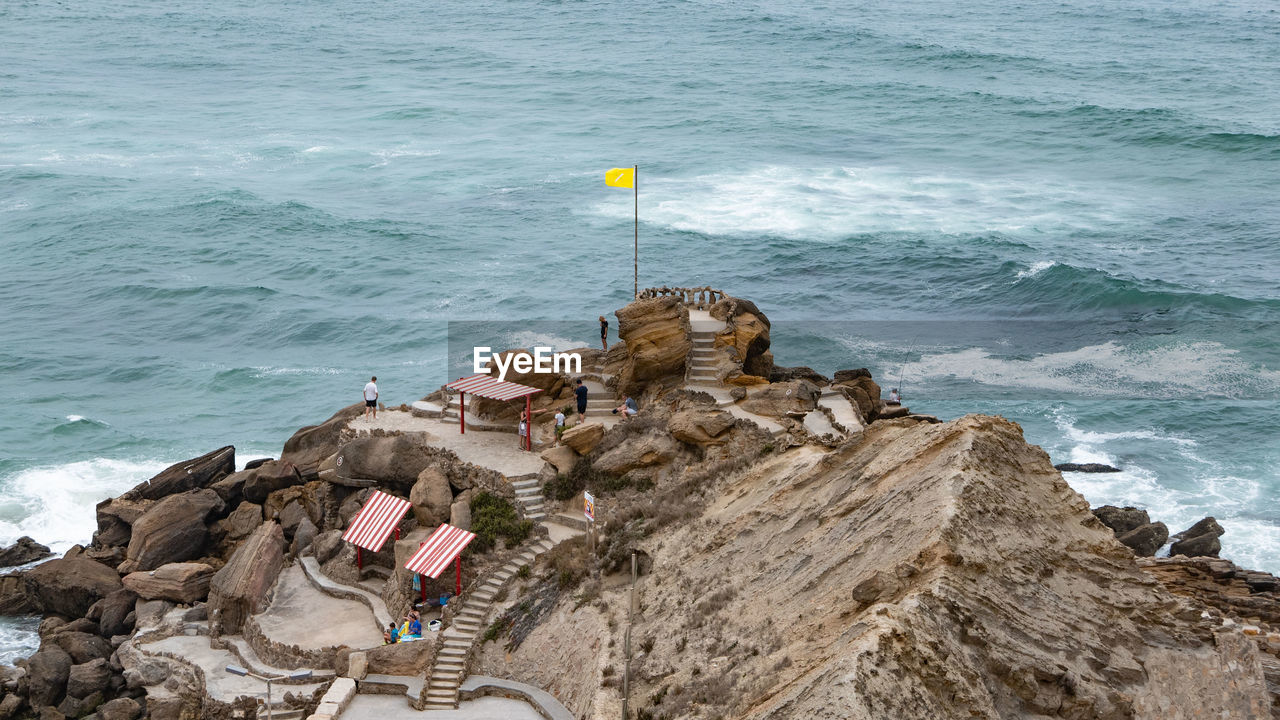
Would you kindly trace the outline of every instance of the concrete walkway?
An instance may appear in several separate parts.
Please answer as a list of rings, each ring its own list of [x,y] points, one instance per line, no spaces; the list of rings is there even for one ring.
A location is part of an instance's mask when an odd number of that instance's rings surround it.
[[[281,571],[270,606],[263,612],[253,617],[266,638],[285,645],[293,645],[304,650],[319,650],[342,646],[359,649],[376,647],[382,644],[382,633],[379,629],[378,620],[364,603],[330,596],[316,590],[299,565],[293,564]]]
[[[532,706],[519,700],[499,697],[483,697],[468,701],[463,701],[457,709],[437,710],[420,712],[406,706],[403,696],[391,695],[357,695],[342,714],[342,720],[397,720],[401,719],[432,720],[546,720]]]
[[[201,635],[176,635],[143,645],[138,648],[147,653],[163,652],[182,658],[184,662],[199,668],[204,677],[206,695],[221,702],[230,703],[238,697],[265,697],[265,684],[253,678],[236,676],[225,671],[226,666],[240,664],[239,658],[227,651],[210,647],[208,637]],[[320,687],[321,683],[300,685],[274,684],[273,689],[273,703],[278,706],[285,692],[310,694]]]
[[[436,418],[416,417],[409,412],[397,410],[380,411],[376,421],[366,421],[361,417],[350,422],[349,427],[360,435],[378,429],[390,432],[404,432],[427,433],[422,442],[427,445],[448,449],[465,462],[492,469],[508,477],[517,477],[539,472],[544,464],[537,451],[529,452],[519,449],[515,432],[498,432],[470,429],[464,435],[456,423],[448,423]]]
[[[381,597],[366,589],[342,584],[333,580],[323,573],[314,556],[304,556],[299,563],[309,582],[315,587],[327,595],[363,604],[367,612],[371,612],[378,636],[377,646],[382,644],[381,630],[389,625],[393,621]]]

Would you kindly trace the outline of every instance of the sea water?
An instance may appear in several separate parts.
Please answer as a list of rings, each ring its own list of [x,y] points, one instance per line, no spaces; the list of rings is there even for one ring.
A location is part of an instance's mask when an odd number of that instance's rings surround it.
[[[0,544],[28,534],[60,551],[91,537],[95,504],[176,461],[234,443],[241,459],[275,455],[291,432],[355,401],[373,373],[389,403],[415,400],[450,377],[449,330],[485,319],[528,324],[491,344],[530,344],[555,322],[557,342],[593,343],[597,316],[624,305],[632,294],[633,193],[603,186],[607,167],[639,165],[640,285],[709,285],[756,301],[774,322],[776,360],[823,371],[868,366],[884,386],[900,385],[911,408],[947,418],[974,411],[1010,416],[1055,460],[1118,464],[1121,474],[1067,476],[1091,503],[1139,504],[1176,531],[1211,513],[1226,527],[1223,554],[1243,565],[1280,573],[1280,349],[1280,58],[1280,12],[1268,2],[919,2],[581,1],[425,3],[75,2],[21,0],[0,5],[0,471]],[[31,649],[32,623],[25,619],[0,626],[0,643],[11,655]]]

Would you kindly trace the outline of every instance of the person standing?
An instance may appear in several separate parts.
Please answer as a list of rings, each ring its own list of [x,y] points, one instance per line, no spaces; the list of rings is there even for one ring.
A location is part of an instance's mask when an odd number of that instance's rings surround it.
[[[608,345],[607,341],[608,335],[608,323],[605,316],[601,315],[599,318],[602,347],[604,351],[608,351]]]
[[[365,385],[363,392],[363,398],[365,402],[365,419],[369,421],[371,412],[373,420],[376,420],[377,404],[379,393],[376,383],[377,379],[374,375],[369,382]]]
[[[561,438],[566,428],[566,417],[562,409],[557,409],[556,413],[554,417],[555,423],[555,445],[560,446]]]
[[[578,415],[579,417],[578,424],[585,422],[585,415],[587,407],[587,396],[588,390],[584,385],[582,379],[577,379],[575,391]]]

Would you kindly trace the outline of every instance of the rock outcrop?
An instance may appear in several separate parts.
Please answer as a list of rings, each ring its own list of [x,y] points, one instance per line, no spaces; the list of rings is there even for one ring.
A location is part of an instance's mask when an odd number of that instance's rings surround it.
[[[210,585],[209,600],[210,616],[220,633],[231,634],[237,633],[248,616],[261,610],[263,601],[279,574],[284,562],[283,553],[285,545],[284,534],[278,523],[270,522],[259,526],[250,537],[241,544],[224,567],[215,574]]]
[[[50,549],[27,536],[22,536],[13,545],[0,550],[0,567],[8,567],[22,565],[49,557],[53,554]]]
[[[635,301],[617,311],[619,336],[625,345],[626,358],[617,374],[618,392],[639,397],[651,383],[667,379],[679,381],[685,374],[686,360],[692,345],[690,338],[690,328],[687,309],[676,297],[666,296]]]
[[[770,350],[770,321],[753,302],[741,298],[727,297],[720,300],[710,307],[709,312],[712,317],[726,323],[726,327],[715,336],[715,346],[727,350],[731,361],[737,365],[741,374],[768,382],[773,371],[773,356]]]
[[[158,500],[176,494],[204,488],[230,474],[235,472],[235,449],[231,446],[227,446],[201,456],[175,464],[123,494],[120,498],[127,501]]]
[[[121,588],[121,581],[117,572],[113,569],[82,555],[74,555],[63,558],[51,560],[28,571],[24,577],[26,595],[37,612],[71,618],[83,617],[93,604]]]
[[[202,563],[172,563],[161,566],[155,570],[130,573],[122,579],[123,586],[138,596],[146,600],[159,599],[188,604],[203,599],[208,595],[210,583],[215,571],[212,566]]]
[[[1259,652],[1250,637],[1202,616],[1199,608],[1170,594],[1144,570],[1054,469],[1043,451],[1026,444],[1017,425],[998,418],[972,416],[940,425],[896,419],[871,424],[858,439],[829,450],[810,445],[773,456],[717,482],[705,508],[695,518],[655,533],[631,535],[662,575],[641,583],[631,697],[648,715],[765,718],[1125,718],[1266,717],[1269,703]],[[511,656],[481,659],[571,700],[575,714],[606,716],[616,712],[617,696],[605,667],[621,667],[625,616],[625,594],[605,591],[598,608],[580,607],[571,596]],[[595,648],[568,672],[550,657],[570,658],[570,647],[556,641],[572,628],[574,647]],[[671,588],[699,588],[697,593],[671,592]]]
[[[1174,541],[1170,548],[1170,556],[1182,555],[1190,557],[1218,557],[1221,549],[1220,536],[1224,535],[1224,530],[1214,517],[1209,516],[1196,523],[1192,527],[1173,536]]]
[[[155,569],[164,564],[197,558],[205,553],[209,537],[209,530],[206,520],[212,512],[223,510],[224,505],[217,493],[209,488],[180,493],[160,500],[133,523],[125,561],[119,569],[123,573]]]

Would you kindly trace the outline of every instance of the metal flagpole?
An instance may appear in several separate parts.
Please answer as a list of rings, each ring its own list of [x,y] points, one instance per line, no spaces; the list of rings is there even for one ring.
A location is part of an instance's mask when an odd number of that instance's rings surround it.
[[[633,171],[634,205],[635,203],[634,214],[635,231],[634,242],[634,271],[635,275],[634,284],[634,296],[638,298],[638,165],[634,165]]]

